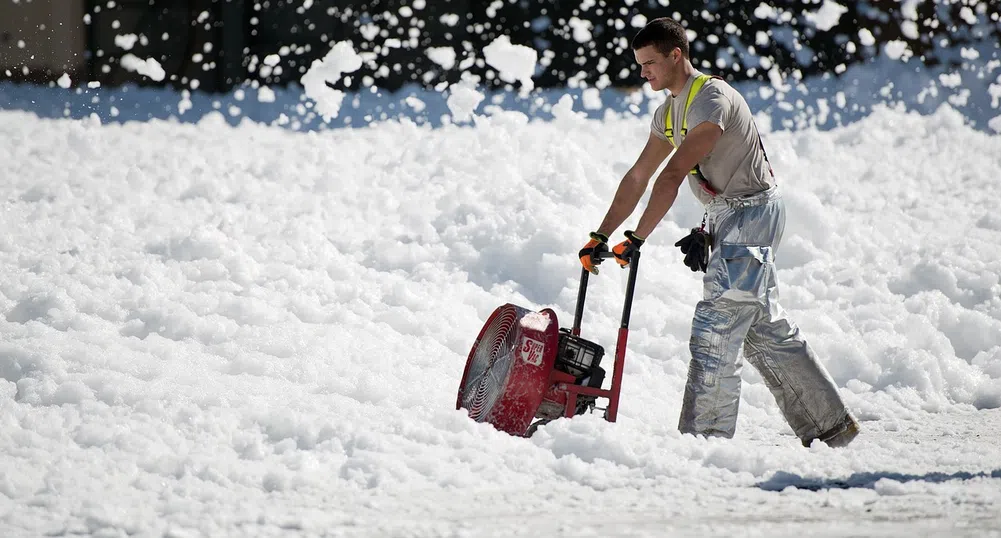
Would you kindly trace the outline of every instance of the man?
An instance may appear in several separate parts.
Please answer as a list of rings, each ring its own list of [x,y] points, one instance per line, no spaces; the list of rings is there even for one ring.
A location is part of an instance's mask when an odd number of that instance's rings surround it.
[[[622,178],[606,216],[579,255],[584,268],[596,273],[594,252],[607,250],[608,237],[630,216],[660,164],[678,148],[654,183],[652,194],[635,230],[625,232],[627,239],[612,249],[618,264],[627,266],[632,252],[639,249],[675,201],[680,186],[687,176],[694,194],[705,206],[704,233],[693,229],[693,234],[678,243],[687,254],[686,263],[694,270],[704,270],[704,298],[695,309],[690,344],[692,354],[679,425],[680,432],[731,438],[735,431],[740,392],[741,346],[748,361],[759,371],[793,430],[807,447],[817,438],[832,446],[845,446],[858,434],[859,426],[844,405],[832,380],[794,324],[789,321],[779,305],[774,258],[784,230],[785,210],[747,103],[738,92],[721,79],[704,76],[691,65],[686,32],[680,24],[666,17],[650,21],[634,38],[631,45],[643,76],[655,90],[670,90],[671,97],[655,112],[648,141],[632,168]],[[702,239],[707,243],[705,255],[699,248]]]

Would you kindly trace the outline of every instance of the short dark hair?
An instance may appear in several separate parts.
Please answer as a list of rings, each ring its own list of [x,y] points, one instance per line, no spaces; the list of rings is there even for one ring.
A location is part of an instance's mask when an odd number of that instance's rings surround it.
[[[651,45],[655,46],[657,50],[666,56],[670,54],[675,48],[679,48],[684,58],[689,58],[689,45],[686,31],[680,24],[671,18],[661,17],[649,21],[634,37],[631,43],[632,50],[636,50]]]

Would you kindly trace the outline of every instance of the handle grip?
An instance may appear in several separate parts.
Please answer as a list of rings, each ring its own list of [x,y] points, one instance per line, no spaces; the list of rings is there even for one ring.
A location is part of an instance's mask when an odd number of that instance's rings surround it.
[[[629,273],[620,327],[628,330],[634,293],[636,278],[640,256],[640,251],[637,250],[631,255],[629,263]],[[573,336],[574,335],[579,337],[586,293],[590,273],[585,269],[582,268],[572,331]],[[593,258],[597,258],[601,260],[614,257],[614,254],[610,251],[597,253],[592,255]]]

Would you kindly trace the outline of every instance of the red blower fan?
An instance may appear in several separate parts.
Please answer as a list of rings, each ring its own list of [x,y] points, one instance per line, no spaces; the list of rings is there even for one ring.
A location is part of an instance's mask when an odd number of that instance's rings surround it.
[[[602,389],[606,371],[600,366],[604,348],[579,336],[589,273],[582,269],[572,329],[560,328],[556,315],[550,308],[536,312],[511,304],[505,304],[494,310],[479,333],[468,356],[458,393],[455,409],[465,409],[473,420],[489,423],[499,430],[518,436],[530,436],[539,426],[562,416],[571,417],[595,409],[598,397],[607,399],[604,418],[612,423],[616,420],[632,300],[640,254],[636,251],[632,256],[620,328],[618,332],[612,378],[609,389]],[[595,261],[612,257],[612,253],[604,252]]]

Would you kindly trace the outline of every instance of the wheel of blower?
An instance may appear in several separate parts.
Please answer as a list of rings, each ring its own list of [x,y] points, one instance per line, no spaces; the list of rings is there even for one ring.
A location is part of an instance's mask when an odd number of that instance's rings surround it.
[[[524,436],[543,399],[558,347],[558,323],[555,313],[550,308],[537,313],[512,304],[505,304],[495,310],[484,325],[470,351],[458,393],[456,409],[466,409],[473,420],[492,424],[495,428],[513,435]]]

